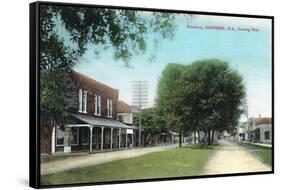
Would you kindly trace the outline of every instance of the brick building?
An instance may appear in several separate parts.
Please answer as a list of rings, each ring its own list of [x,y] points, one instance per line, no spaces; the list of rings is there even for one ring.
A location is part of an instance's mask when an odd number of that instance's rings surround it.
[[[74,89],[74,95],[68,98],[67,101],[69,113],[68,123],[62,126],[54,126],[48,121],[41,118],[41,153],[49,153],[62,152],[67,153],[72,152],[87,151],[91,152],[126,148],[135,146],[136,142],[136,138],[137,128],[131,125],[132,123],[126,123],[118,121],[117,119],[119,96],[118,90],[104,84],[74,71],[67,74],[68,79],[66,83]]]

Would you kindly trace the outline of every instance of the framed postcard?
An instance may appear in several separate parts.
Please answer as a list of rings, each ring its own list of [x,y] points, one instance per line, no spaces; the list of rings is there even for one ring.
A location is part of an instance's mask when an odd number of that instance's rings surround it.
[[[36,188],[153,181],[240,175],[269,174],[274,172],[274,84],[273,77],[274,45],[274,18],[270,16],[251,15],[126,7],[44,2],[30,3],[30,186]]]

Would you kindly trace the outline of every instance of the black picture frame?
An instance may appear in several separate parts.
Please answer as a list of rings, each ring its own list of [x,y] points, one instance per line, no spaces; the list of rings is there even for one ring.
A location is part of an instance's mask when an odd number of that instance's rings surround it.
[[[152,8],[130,7],[117,6],[84,4],[74,3],[44,2],[37,1],[39,2],[30,3],[30,16],[29,20],[30,34],[30,63],[29,100],[30,101],[29,108],[29,119],[30,123],[29,132],[29,180],[29,185],[34,188],[44,188],[65,187],[82,186],[95,185],[112,184],[131,183],[142,182],[174,180],[190,179],[201,178],[228,177],[249,175],[272,174],[274,173],[274,136],[275,138],[274,131],[274,16],[240,14],[226,13],[210,12],[192,11],[182,10],[160,9]],[[271,20],[271,53],[272,61],[271,68],[272,83],[271,87],[272,91],[272,139],[272,170],[270,171],[223,174],[196,176],[175,177],[167,178],[145,179],[118,181],[101,182],[81,183],[72,184],[52,185],[41,185],[40,182],[40,66],[39,68],[40,60],[39,54],[40,44],[40,25],[39,23],[40,7],[42,5],[68,6],[75,7],[88,7],[97,8],[118,9],[144,11],[151,11],[173,13],[178,13],[199,15],[211,15],[215,16],[257,18],[267,19]]]

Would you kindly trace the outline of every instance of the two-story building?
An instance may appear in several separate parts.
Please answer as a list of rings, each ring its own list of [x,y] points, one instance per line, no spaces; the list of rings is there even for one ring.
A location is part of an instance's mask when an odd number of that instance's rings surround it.
[[[257,118],[252,118],[250,119],[251,133],[251,141],[253,142],[262,143],[266,143],[271,144],[272,142],[272,118],[266,117],[261,117]]]
[[[118,121],[119,121],[127,125],[128,126],[133,126],[133,114],[131,106],[130,106],[126,103],[125,102],[120,100],[119,102],[118,100],[117,111],[117,117]],[[133,147],[138,145],[138,130],[129,130],[131,129],[127,130],[128,135],[127,142],[127,147]]]
[[[67,100],[68,104],[71,104],[68,115],[69,115],[68,123],[62,126],[52,126],[51,139],[47,133],[42,135],[46,130],[42,129],[41,134],[41,153],[46,152],[52,152],[50,153],[61,152],[68,153],[72,152],[87,151],[91,152],[109,150],[126,148],[135,146],[135,136],[137,128],[131,125],[127,125],[124,123],[117,120],[117,113],[119,94],[118,90],[74,71],[67,74],[69,78],[68,85],[73,87],[75,95]],[[45,147],[50,147],[51,151],[50,151]],[[47,146],[49,142],[52,146]]]

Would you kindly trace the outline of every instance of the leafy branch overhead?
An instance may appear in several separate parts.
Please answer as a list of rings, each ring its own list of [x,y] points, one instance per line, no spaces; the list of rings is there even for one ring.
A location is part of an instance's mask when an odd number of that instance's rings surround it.
[[[176,26],[175,21],[175,14],[156,12],[146,12],[131,10],[108,9],[100,8],[81,7],[59,6],[47,6],[41,5],[40,10],[40,37],[41,41],[40,54],[40,61],[41,69],[46,70],[60,69],[67,70],[71,69],[76,63],[78,58],[84,54],[87,49],[87,45],[92,44],[103,48],[94,50],[98,53],[110,47],[114,49],[114,58],[123,60],[127,66],[133,55],[144,53],[148,45],[148,34],[154,33],[162,38],[171,39],[173,38]],[[70,37],[67,40],[59,31],[63,31]]]

